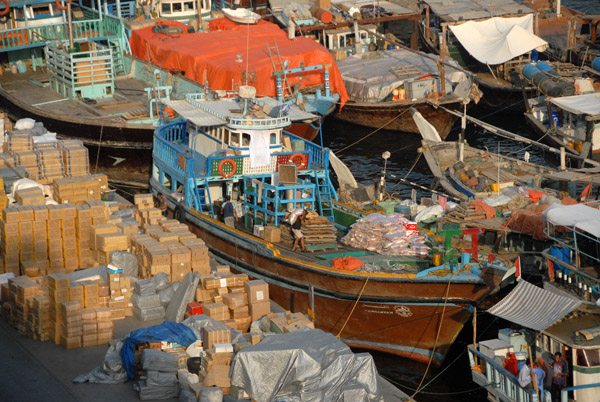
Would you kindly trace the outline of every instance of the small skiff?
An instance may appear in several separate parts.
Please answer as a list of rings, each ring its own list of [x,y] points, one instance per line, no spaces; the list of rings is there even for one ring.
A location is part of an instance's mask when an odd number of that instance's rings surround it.
[[[230,20],[239,24],[257,24],[261,17],[259,14],[255,13],[248,9],[241,8],[235,9],[223,8],[222,10],[226,18],[230,19]]]

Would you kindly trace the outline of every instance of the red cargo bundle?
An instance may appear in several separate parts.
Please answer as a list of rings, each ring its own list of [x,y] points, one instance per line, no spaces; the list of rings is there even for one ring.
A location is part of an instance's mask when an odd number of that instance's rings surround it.
[[[198,315],[203,314],[203,308],[201,304],[197,302],[189,302],[187,306],[187,313],[191,315]]]

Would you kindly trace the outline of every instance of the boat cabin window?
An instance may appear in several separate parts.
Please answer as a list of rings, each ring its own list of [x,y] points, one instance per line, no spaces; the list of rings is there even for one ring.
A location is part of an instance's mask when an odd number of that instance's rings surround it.
[[[242,146],[244,147],[248,147],[250,144],[251,138],[249,134],[245,133],[243,133],[242,136]]]
[[[231,132],[230,134],[230,138],[229,145],[237,147],[241,146],[240,145],[240,133],[235,132]]]
[[[166,189],[171,190],[172,188],[172,180],[171,176],[167,173],[165,171],[164,175],[163,184]]]
[[[152,167],[152,178],[157,182],[159,182],[160,178],[160,174],[158,166],[155,164],[153,164]]]
[[[177,181],[175,181],[175,192],[183,194],[183,184]]]
[[[184,6],[184,11],[191,11],[195,10],[195,2],[186,2],[182,5]]]
[[[592,350],[576,349],[577,361],[577,365],[581,367],[593,367],[600,366],[600,350]]]
[[[173,13],[177,13],[182,12],[183,6],[182,8],[182,3],[172,3],[172,11]]]
[[[270,145],[278,145],[279,142],[278,141],[277,133],[270,133]]]
[[[161,8],[161,14],[171,14],[171,4],[169,3],[162,3]]]

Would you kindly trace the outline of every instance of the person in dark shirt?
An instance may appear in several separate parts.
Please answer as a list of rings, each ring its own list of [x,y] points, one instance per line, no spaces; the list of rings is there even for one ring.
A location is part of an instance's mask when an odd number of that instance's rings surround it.
[[[226,202],[222,206],[221,212],[223,215],[225,224],[230,227],[235,228],[235,221],[237,218],[237,214],[234,206],[231,200],[231,196],[227,194],[226,198]]]
[[[295,239],[293,244],[292,251],[296,251],[297,247],[300,242],[302,252],[306,251],[305,245],[305,241],[304,236],[301,230],[302,222],[307,215],[307,211],[303,210],[302,214],[295,219],[291,225],[293,234]]]
[[[157,196],[157,200],[156,207],[161,210],[162,215],[166,217],[167,217],[167,202],[166,198],[163,193],[158,192]]]

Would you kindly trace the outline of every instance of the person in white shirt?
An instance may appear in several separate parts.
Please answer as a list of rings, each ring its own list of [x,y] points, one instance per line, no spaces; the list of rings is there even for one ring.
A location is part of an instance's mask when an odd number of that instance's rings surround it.
[[[520,369],[518,379],[519,384],[522,388],[531,389],[532,387],[531,367],[531,363],[529,359],[528,359],[525,365]]]

